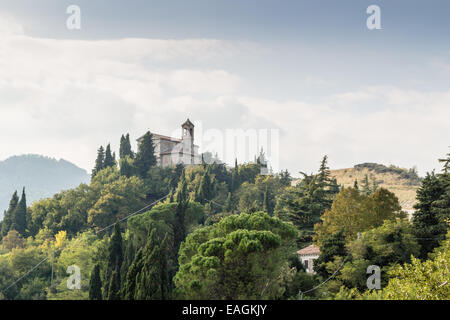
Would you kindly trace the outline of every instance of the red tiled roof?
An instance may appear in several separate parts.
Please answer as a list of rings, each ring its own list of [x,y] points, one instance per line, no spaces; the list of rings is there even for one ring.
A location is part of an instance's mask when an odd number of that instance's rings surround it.
[[[310,246],[304,248],[298,251],[297,250],[297,254],[302,255],[315,255],[315,254],[319,255],[320,253],[319,247],[318,247],[314,245],[310,245]]]

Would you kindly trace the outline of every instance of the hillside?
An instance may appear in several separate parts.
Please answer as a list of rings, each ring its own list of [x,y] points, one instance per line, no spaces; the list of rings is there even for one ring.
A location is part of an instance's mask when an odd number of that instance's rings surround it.
[[[62,190],[71,188],[76,186],[83,182],[89,182],[90,177],[86,171],[65,160],[59,160],[37,155],[24,155],[22,156],[14,156],[0,162],[0,219],[2,219],[4,210],[7,209],[12,193],[16,190],[20,193],[24,186],[26,189],[27,201],[29,205],[33,201],[46,197],[50,197]]]
[[[340,169],[331,171],[332,176],[337,179],[338,184],[349,187],[354,185],[355,180],[357,180],[360,187],[366,175],[367,175],[371,185],[374,179],[379,187],[383,187],[395,193],[399,200],[404,210],[412,210],[415,202],[415,197],[416,191],[420,185],[420,178],[414,169],[405,169],[393,166],[388,167],[384,165],[372,163],[366,163],[357,165],[352,168]]]

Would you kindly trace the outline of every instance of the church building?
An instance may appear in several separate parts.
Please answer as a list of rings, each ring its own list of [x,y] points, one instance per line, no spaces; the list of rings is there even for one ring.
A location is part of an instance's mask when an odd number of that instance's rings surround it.
[[[152,133],[156,159],[158,164],[163,167],[171,166],[180,163],[187,165],[200,163],[200,157],[198,154],[198,146],[194,144],[194,124],[188,119],[181,125],[182,131],[181,138],[168,137],[168,136]],[[139,143],[142,137],[137,140]]]

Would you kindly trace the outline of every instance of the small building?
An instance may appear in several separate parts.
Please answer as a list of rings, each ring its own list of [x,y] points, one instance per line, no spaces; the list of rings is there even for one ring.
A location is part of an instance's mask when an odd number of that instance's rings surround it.
[[[314,260],[318,258],[320,254],[320,252],[319,247],[318,247],[314,245],[310,245],[310,246],[304,248],[296,252],[298,253],[299,259],[305,268],[306,272],[309,273],[313,274],[315,273],[313,268],[314,264]]]
[[[181,163],[185,165],[197,164],[200,163],[200,157],[198,153],[198,146],[194,144],[194,124],[189,119],[181,125],[182,129],[181,139],[158,134],[152,132],[153,143],[155,150],[155,155],[157,160],[157,164],[163,167],[174,165]],[[137,139],[138,143],[142,138]]]

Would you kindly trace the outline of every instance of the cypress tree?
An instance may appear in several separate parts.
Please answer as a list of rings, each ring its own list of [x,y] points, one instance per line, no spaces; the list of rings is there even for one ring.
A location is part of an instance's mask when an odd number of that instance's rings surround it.
[[[108,300],[120,300],[120,277],[119,273],[115,270],[114,270],[111,276],[108,293]]]
[[[201,181],[196,194],[196,201],[201,202],[199,203],[205,204],[207,200],[211,200],[213,197],[213,187],[210,174],[210,166],[208,166],[204,174],[201,179]]]
[[[1,224],[1,228],[0,232],[2,237],[7,235],[7,234],[11,228],[11,226],[13,222],[13,214],[19,202],[19,198],[17,194],[17,191],[15,191],[10,201],[8,209],[4,214],[2,223]]]
[[[152,135],[149,130],[142,138],[139,143],[138,147],[138,151],[136,155],[135,164],[137,172],[140,177],[145,178],[148,172],[151,167],[157,164],[153,142]]]
[[[175,252],[178,252],[179,247],[182,241],[184,241],[186,235],[185,222],[185,213],[188,207],[189,203],[189,196],[187,190],[187,185],[185,176],[185,172],[183,171],[180,181],[177,194],[176,195],[176,199],[177,205],[175,214],[174,237],[174,248]]]
[[[273,214],[273,209],[274,209],[272,196],[268,187],[266,185],[266,189],[263,196],[263,210],[269,214],[271,217]]]
[[[126,246],[125,251],[124,258],[121,269],[121,274],[122,280],[121,278],[121,283],[125,283],[127,274],[127,270],[129,269],[133,262],[135,253],[135,249],[134,248],[132,239],[128,239],[126,242]]]
[[[231,184],[231,191],[233,192],[239,188],[240,184],[240,180],[238,166],[237,159],[236,157],[234,168],[232,169]]]
[[[116,223],[113,234],[111,237],[108,250],[108,256],[107,275],[111,278],[113,273],[116,272],[117,280],[114,285],[119,287],[120,291],[120,274],[121,268],[123,261],[123,242],[119,223]],[[108,289],[108,297],[110,296],[110,292],[111,286]]]
[[[11,229],[13,229],[20,233],[23,236],[25,236],[27,225],[26,216],[27,218],[27,208],[26,201],[25,188],[23,188],[22,196],[13,213],[13,217],[11,227]]]
[[[150,234],[149,240],[144,248],[142,258],[142,270],[137,274],[136,278],[135,299],[140,300],[163,300],[168,299],[169,289],[169,283],[167,259],[167,237],[165,237],[161,244],[157,237],[156,232],[153,228]]]
[[[120,162],[120,174],[129,178],[135,175],[136,170],[135,169],[134,164],[134,160],[129,157],[131,156],[125,156],[125,157],[120,159],[119,164]]]
[[[104,161],[103,166],[105,168],[111,167],[115,167],[116,166],[115,155],[114,158],[111,152],[111,148],[109,143],[106,148]]]
[[[228,192],[228,195],[224,205],[224,208],[225,212],[232,212],[232,205],[231,192]]]
[[[89,286],[89,300],[102,300],[102,285],[100,275],[100,265],[96,264],[91,274],[91,276]]]
[[[355,179],[354,184],[354,189],[359,190],[358,182],[357,179]]]
[[[370,195],[371,193],[371,191],[369,183],[368,175],[366,173],[365,175],[362,186],[362,191],[361,189],[362,194],[366,195]]]
[[[131,148],[131,146],[129,134],[125,135],[127,136],[122,135],[121,137],[120,144],[119,155],[120,159],[123,159],[128,156],[132,159],[134,158],[134,154]]]
[[[104,169],[105,154],[103,146],[100,146],[97,152],[97,157],[95,161],[95,165],[93,170],[92,171],[91,178],[94,178],[97,173],[103,169]]]
[[[143,262],[143,249],[141,249],[143,248],[139,249],[127,273],[126,278],[124,285],[123,292],[123,299],[126,300],[135,300],[136,283],[138,274],[139,274],[142,268]]]

